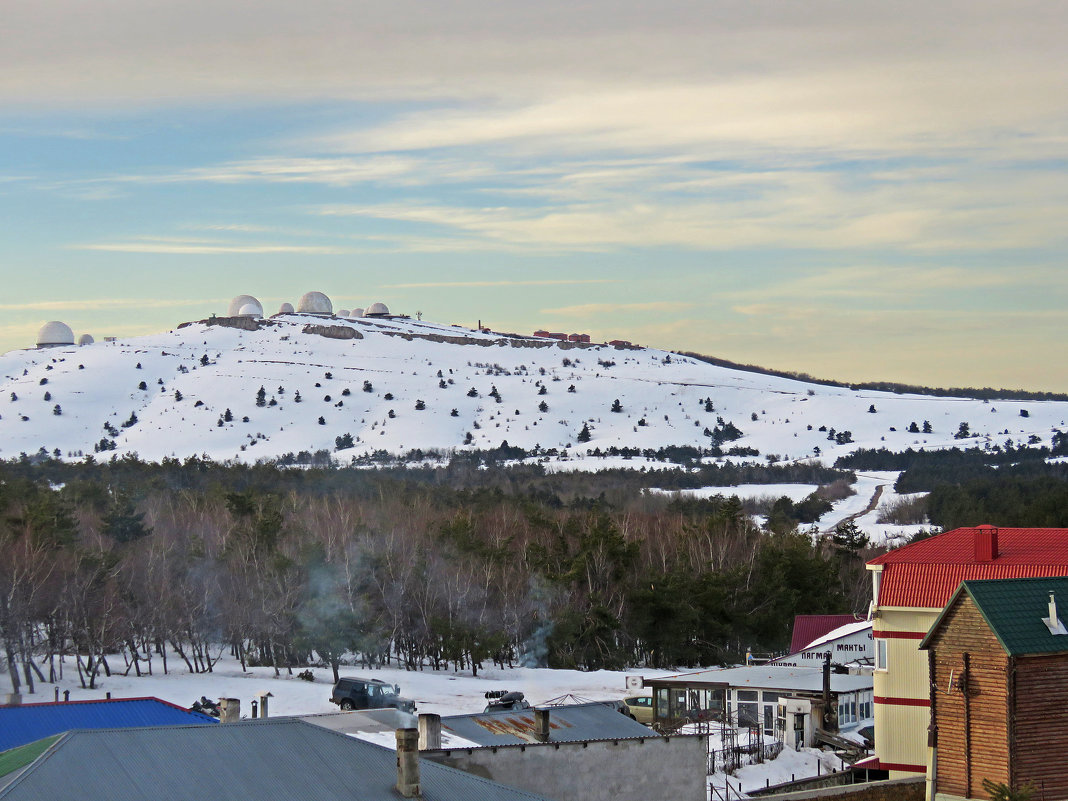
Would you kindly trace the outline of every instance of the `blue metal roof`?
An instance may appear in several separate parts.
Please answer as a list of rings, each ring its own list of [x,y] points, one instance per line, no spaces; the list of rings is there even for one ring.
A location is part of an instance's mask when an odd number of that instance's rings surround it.
[[[188,710],[157,698],[132,698],[18,705],[0,707],[0,752],[73,729],[93,729],[218,723],[213,717]]]
[[[396,755],[393,750],[293,719],[282,718],[207,726],[177,726],[68,732],[5,786],[0,782],[0,801],[139,801],[162,798],[172,801],[249,801],[398,801]],[[420,758],[420,781],[423,801],[548,801],[543,797]]]
[[[660,736],[607,703],[590,703],[549,707],[550,735],[549,742],[572,742],[598,740],[633,739]],[[442,717],[442,731],[480,746],[494,746],[537,743],[534,709],[512,711],[497,711],[485,713]]]

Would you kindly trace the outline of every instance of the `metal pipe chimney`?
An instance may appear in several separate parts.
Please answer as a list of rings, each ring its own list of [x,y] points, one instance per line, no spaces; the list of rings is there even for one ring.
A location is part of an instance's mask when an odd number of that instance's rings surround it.
[[[396,729],[395,735],[396,739],[397,780],[396,788],[403,798],[421,798],[419,758],[418,754],[419,738],[419,730],[414,728]]]
[[[534,711],[535,727],[534,737],[539,742],[548,742],[550,738],[550,710],[547,708],[536,708]]]
[[[419,735],[419,750],[437,750],[441,748],[441,719],[440,715],[432,713],[423,713],[419,715],[418,725]]]

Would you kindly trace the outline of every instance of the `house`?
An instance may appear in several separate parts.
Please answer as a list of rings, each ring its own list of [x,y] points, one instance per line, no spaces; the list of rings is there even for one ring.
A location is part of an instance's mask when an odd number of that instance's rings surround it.
[[[814,745],[816,731],[824,726],[824,669],[820,667],[787,667],[768,664],[697,672],[645,680],[643,685],[652,688],[654,699],[654,726],[671,727],[681,720],[726,720],[760,729],[763,735],[783,739],[792,748]],[[832,713],[837,710],[838,726],[850,726],[872,715],[872,676],[831,672],[827,689]]]
[[[829,659],[834,664],[847,667],[856,672],[871,671],[874,661],[874,653],[871,621],[851,621],[818,637],[791,654],[770,660],[767,665],[793,667],[818,666]]]
[[[824,614],[822,615],[795,615],[791,638],[790,654],[797,653],[804,649],[812,642],[843,626],[859,622],[859,618],[851,614]]]
[[[669,798],[675,801],[706,801],[707,737],[698,735],[662,736],[620,712],[613,703],[585,703],[439,718],[435,715],[420,715],[420,756],[434,761],[525,790],[540,792],[559,801],[647,801],[654,798]]]
[[[419,758],[417,749],[418,731],[409,728],[396,731],[397,751],[293,719],[279,718],[214,725],[180,726],[71,731],[60,735],[50,745],[30,744],[0,756],[0,801],[142,801],[161,797],[173,801],[246,801],[252,797],[261,801],[397,801],[399,797],[441,801],[546,801],[545,796],[526,792]],[[33,748],[39,755],[24,753]]]
[[[579,333],[572,333],[566,339],[571,342],[582,343],[588,343],[592,340],[589,334]]]
[[[874,692],[876,767],[888,771],[892,779],[926,773],[930,697],[927,655],[918,651],[918,646],[962,581],[979,579],[1068,576],[1068,529],[1001,528],[985,525],[972,528],[959,528],[907,545],[870,561],[867,565],[873,576],[873,598],[871,610],[875,648]]]
[[[1068,772],[1064,768],[1063,754],[1068,746],[1068,630],[1063,621],[1068,619],[1068,577],[963,581],[918,647],[927,652],[931,673],[930,695],[932,756],[928,776],[929,789],[941,799],[990,798],[983,785],[984,780],[1018,789],[1031,783],[1046,798],[1068,798]]]
[[[0,752],[74,729],[88,729],[168,726],[198,724],[216,724],[217,720],[211,716],[189,710],[158,698],[142,697],[136,698],[39,703],[0,706]]]

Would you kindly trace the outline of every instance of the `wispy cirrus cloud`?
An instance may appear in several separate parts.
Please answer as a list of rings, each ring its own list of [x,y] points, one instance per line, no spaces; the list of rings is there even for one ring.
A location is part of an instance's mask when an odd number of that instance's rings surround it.
[[[188,306],[202,306],[224,302],[221,298],[196,299],[108,298],[81,298],[76,300],[47,300],[0,304],[0,310],[9,311],[93,311],[113,309],[131,309],[164,308]]]
[[[543,280],[513,280],[491,281],[464,281],[408,283],[385,285],[381,288],[390,289],[437,288],[485,288],[500,287],[533,286],[575,285],[616,283],[618,279],[545,279]]]
[[[636,303],[596,303],[580,304],[563,307],[541,309],[539,313],[548,315],[569,316],[588,316],[602,314],[611,314],[635,312],[666,312],[673,313],[693,309],[697,304],[690,302],[666,301],[652,301]]]

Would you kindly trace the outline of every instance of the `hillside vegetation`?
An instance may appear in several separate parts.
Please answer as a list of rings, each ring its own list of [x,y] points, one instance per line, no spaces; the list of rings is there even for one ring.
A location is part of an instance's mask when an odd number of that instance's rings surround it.
[[[0,474],[0,627],[10,671],[31,683],[59,668],[59,654],[76,655],[78,672],[89,685],[100,671],[167,670],[164,644],[169,644],[192,672],[208,670],[225,648],[247,663],[286,668],[320,660],[337,666],[342,653],[354,652],[370,663],[393,661],[411,669],[445,665],[474,670],[484,661],[585,668],[711,664],[738,657],[745,649],[772,650],[786,647],[793,614],[865,609],[864,543],[812,542],[789,517],[778,518],[765,530],[754,525],[736,498],[685,501],[612,490],[612,475],[599,495],[562,497],[549,486],[505,472],[498,487],[457,489],[426,481],[426,473],[298,470],[191,462],[155,465],[119,460],[101,465],[8,463]]]

